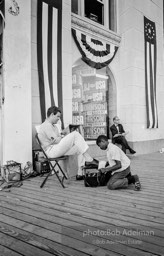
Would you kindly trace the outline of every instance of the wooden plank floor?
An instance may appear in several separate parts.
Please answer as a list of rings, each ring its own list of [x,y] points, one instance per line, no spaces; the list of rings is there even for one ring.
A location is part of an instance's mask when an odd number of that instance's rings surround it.
[[[67,188],[63,189],[53,175],[49,178],[44,188],[40,189],[40,185],[43,177],[32,178],[23,182],[23,186],[19,188],[12,188],[8,191],[0,191],[0,256],[16,256],[20,255],[29,256],[73,255],[80,256],[88,255],[107,256],[118,256],[122,255],[131,256],[141,256],[164,255],[164,154],[156,153],[148,155],[136,156],[131,157],[132,167],[133,173],[137,173],[140,177],[142,185],[142,190],[138,192],[134,191],[132,186],[125,190],[109,191],[106,187],[92,188],[85,188],[82,181],[75,181],[73,178],[70,183],[66,185]]]

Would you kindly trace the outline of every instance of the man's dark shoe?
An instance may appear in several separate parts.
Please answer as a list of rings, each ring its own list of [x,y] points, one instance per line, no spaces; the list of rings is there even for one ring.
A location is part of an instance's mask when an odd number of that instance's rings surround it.
[[[79,180],[77,181],[82,180],[84,179],[84,176],[82,175],[76,175],[76,180]]]
[[[99,162],[97,159],[93,159],[93,161],[89,162],[85,162],[85,167],[87,167],[98,168]]]
[[[133,176],[135,180],[134,186],[135,184],[134,190],[137,191],[141,190],[141,185],[138,175],[135,175]]]
[[[137,152],[132,149],[130,149],[130,153],[133,154],[134,154],[136,153]]]

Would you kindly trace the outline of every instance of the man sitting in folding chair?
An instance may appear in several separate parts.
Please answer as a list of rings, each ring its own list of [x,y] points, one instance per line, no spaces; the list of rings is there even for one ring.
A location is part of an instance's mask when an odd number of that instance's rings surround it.
[[[77,180],[83,179],[83,167],[85,166],[94,165],[98,168],[98,160],[92,158],[87,151],[89,148],[87,144],[82,136],[79,132],[75,131],[72,132],[68,134],[63,137],[59,132],[59,130],[55,125],[59,121],[61,116],[61,112],[59,108],[55,106],[48,108],[47,114],[47,118],[41,125],[38,134],[39,139],[44,150],[49,158],[54,158],[59,157],[65,155],[70,156],[68,155],[73,155],[77,154],[78,162],[78,172],[76,177],[76,181]]]

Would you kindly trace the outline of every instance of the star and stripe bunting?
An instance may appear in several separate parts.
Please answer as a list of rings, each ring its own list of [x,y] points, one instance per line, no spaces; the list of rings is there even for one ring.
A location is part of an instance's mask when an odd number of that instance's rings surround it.
[[[40,101],[41,113],[42,121],[44,121],[46,117],[46,113],[48,108],[55,105],[61,108],[63,104],[62,95],[62,0],[38,0],[37,7],[37,59],[38,69],[39,85]]]
[[[0,23],[4,23],[5,21],[5,1],[4,0],[0,0]]]
[[[100,69],[108,65],[113,59],[118,49],[118,47],[112,44],[108,44],[102,41],[100,41],[90,37],[90,36],[84,34],[80,31],[76,29],[72,29],[72,34],[78,48],[82,56],[82,60],[90,66],[96,69]]]
[[[144,18],[144,28],[145,48],[145,79],[146,99],[146,103],[147,123],[147,128],[158,128],[158,115],[157,109],[156,88],[156,68],[157,58],[156,37],[156,30],[155,23],[145,17]]]
[[[3,60],[2,62],[3,56],[2,58],[3,52],[3,48],[2,50],[3,42],[3,32],[5,24],[5,2],[6,1],[2,0],[0,2],[0,69],[3,65]]]

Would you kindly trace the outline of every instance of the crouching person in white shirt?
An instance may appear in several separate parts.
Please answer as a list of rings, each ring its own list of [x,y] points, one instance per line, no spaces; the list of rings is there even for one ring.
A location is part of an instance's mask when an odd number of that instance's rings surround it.
[[[39,129],[38,135],[41,142],[42,146],[46,153],[48,157],[53,158],[59,157],[63,155],[73,155],[77,154],[78,160],[78,172],[76,177],[77,181],[83,179],[83,175],[82,170],[83,166],[91,165],[98,166],[98,160],[92,158],[87,151],[88,151],[89,148],[87,144],[84,139],[79,132],[75,131],[72,132],[63,137],[59,131],[59,129],[53,124],[57,124],[60,119],[61,115],[61,112],[59,108],[55,106],[51,106],[47,111],[47,116],[46,120],[42,123]]]
[[[131,175],[130,166],[130,160],[120,148],[111,143],[109,143],[108,139],[105,135],[101,135],[97,138],[96,143],[102,150],[106,150],[107,155],[107,159],[109,163],[109,166],[100,169],[100,172],[104,173],[105,172],[110,172],[111,176],[108,181],[107,184],[108,189],[114,190],[115,189],[127,188],[129,184],[134,184],[134,189],[136,190],[140,190],[141,186],[138,175]]]

